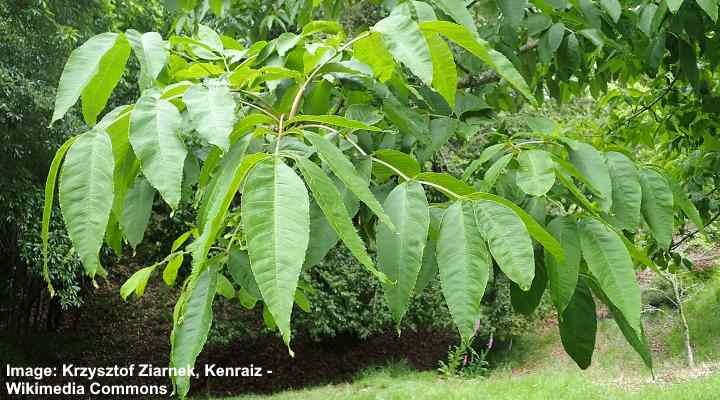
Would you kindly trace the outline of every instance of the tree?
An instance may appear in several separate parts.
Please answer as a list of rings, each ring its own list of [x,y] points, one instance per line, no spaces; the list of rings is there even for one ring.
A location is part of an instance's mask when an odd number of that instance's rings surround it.
[[[473,134],[478,112],[490,108],[511,109],[545,100],[544,86],[560,100],[589,88],[602,93],[608,81],[628,82],[644,72],[629,63],[616,68],[602,47],[635,46],[638,35],[656,31],[646,5],[639,14],[613,1],[602,1],[603,13],[594,4],[540,3],[520,9],[500,1],[500,31],[529,37],[519,54],[505,45],[496,51],[461,1],[401,2],[368,30],[348,39],[340,23],[313,19],[296,32],[286,32],[271,40],[242,42],[200,23],[208,8],[222,17],[226,2],[208,2],[182,16],[168,40],[153,32],[102,33],[72,52],[61,78],[52,121],[59,120],[80,99],[88,131],[70,139],[57,154],[48,179],[46,210],[52,204],[55,180],[59,173],[59,199],[67,229],[89,277],[106,273],[97,255],[104,242],[126,241],[134,247],[142,238],[155,192],[174,210],[192,207],[199,211],[192,228],[175,241],[167,258],[136,272],[121,288],[122,297],[142,294],[149,279],[162,268],[164,281],[174,285],[186,254],[191,256],[190,268],[174,311],[171,363],[176,368],[191,368],[208,337],[215,294],[234,295],[236,286],[264,303],[266,323],[277,326],[290,352],[292,305],[302,306],[304,294],[297,281],[301,270],[320,260],[339,239],[382,284],[396,324],[403,318],[412,291],[437,269],[446,301],[464,343],[472,338],[481,300],[494,262],[513,283],[513,306],[532,313],[547,285],[560,317],[560,333],[565,349],[582,369],[590,366],[596,330],[594,295],[607,305],[628,341],[651,369],[652,364],[640,317],[640,289],[634,275],[636,265],[657,269],[655,263],[633,241],[641,226],[664,251],[670,247],[676,204],[665,171],[652,165],[638,165],[628,150],[596,147],[581,138],[570,138],[546,120],[532,120],[529,131],[489,145],[460,177],[423,168],[452,134]],[[138,77],[144,92],[134,104],[122,105],[99,118],[132,52],[142,67]],[[468,84],[493,83],[481,96],[457,88],[460,77]],[[189,392],[189,377],[179,375],[172,378],[181,398]],[[628,42],[610,42],[601,32],[619,29]],[[483,180],[474,186],[466,182],[482,170]],[[693,203],[681,203],[684,213],[693,212]],[[183,187],[194,187],[194,195],[183,196]],[[537,52],[539,60],[526,59]]]

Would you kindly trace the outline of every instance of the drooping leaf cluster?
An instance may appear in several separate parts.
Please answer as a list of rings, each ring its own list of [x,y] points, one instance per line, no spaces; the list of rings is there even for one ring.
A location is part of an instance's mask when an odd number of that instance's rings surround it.
[[[400,3],[367,31],[348,40],[340,24],[327,20],[310,21],[295,33],[287,32],[272,40],[245,43],[200,24],[164,39],[158,34],[130,31],[96,35],[71,54],[60,81],[53,120],[59,119],[80,99],[89,131],[70,139],[56,157],[47,185],[46,211],[53,201],[55,178],[59,174],[59,198],[67,228],[89,276],[105,273],[97,255],[102,245],[125,241],[133,247],[142,240],[156,192],[172,209],[195,207],[198,217],[191,229],[176,240],[166,258],[135,273],[121,289],[122,296],[142,295],[147,283],[163,265],[162,278],[170,285],[176,284],[179,268],[189,268],[173,316],[171,365],[180,368],[192,367],[210,332],[214,296],[238,297],[243,305],[263,304],[266,324],[277,328],[290,348],[292,307],[307,309],[307,299],[298,282],[301,271],[320,261],[339,240],[381,283],[395,323],[402,321],[411,296],[438,273],[446,303],[464,342],[473,338],[482,298],[494,264],[513,282],[513,304],[518,311],[533,312],[547,286],[560,316],[560,332],[565,348],[582,369],[590,364],[595,338],[595,296],[610,308],[625,337],[651,368],[640,316],[640,289],[634,276],[635,264],[655,268],[644,251],[633,244],[633,235],[645,226],[661,248],[670,247],[675,204],[682,204],[691,215],[693,206],[675,199],[665,172],[634,162],[631,154],[601,150],[589,143],[569,138],[551,126],[540,126],[486,148],[461,177],[426,169],[426,162],[452,136],[475,129],[464,112],[483,100],[458,88],[458,64],[470,57],[515,90],[510,102],[534,101],[534,77],[483,39],[468,8],[458,1],[412,2]],[[565,18],[579,11],[569,5],[534,5],[540,12],[526,17],[526,10],[500,2],[505,25],[542,35],[538,50],[544,60],[578,37],[561,26],[536,20],[537,16]],[[112,110],[98,120],[132,53],[141,66],[139,81],[143,91],[137,102]],[[597,46],[607,17],[612,25],[632,17],[615,2],[602,2],[606,15],[589,2],[582,3],[583,23],[600,25],[576,32]],[[173,381],[181,398],[189,392],[189,377],[176,376]],[[598,74],[592,82],[562,78],[572,89],[613,76]],[[508,99],[500,89],[491,99],[496,105]],[[214,12],[222,15],[224,2],[210,2]],[[542,63],[548,77],[562,75]],[[183,197],[183,187],[195,188],[191,195]]]

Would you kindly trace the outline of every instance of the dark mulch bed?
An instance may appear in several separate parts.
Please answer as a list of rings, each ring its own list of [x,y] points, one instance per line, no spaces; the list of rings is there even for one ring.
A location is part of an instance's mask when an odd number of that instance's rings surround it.
[[[205,364],[215,364],[220,367],[244,367],[252,364],[273,372],[260,377],[200,377],[192,381],[192,392],[197,395],[213,394],[218,396],[251,393],[269,393],[291,388],[299,388],[322,384],[348,381],[364,368],[385,365],[392,361],[405,360],[412,366],[421,370],[437,368],[437,361],[445,357],[449,345],[457,340],[450,332],[405,331],[400,338],[393,330],[383,335],[362,340],[351,337],[337,337],[331,340],[317,342],[300,337],[293,340],[292,347],[296,356],[291,358],[281,339],[277,337],[262,336],[239,340],[222,346],[216,345],[207,347],[197,361],[197,370],[202,376]],[[119,297],[117,284],[104,285],[87,298],[87,303],[67,317],[64,326],[58,333],[16,337],[0,338],[18,349],[29,366],[58,366],[71,363],[83,367],[124,366],[147,363],[166,368],[169,358],[169,338],[176,291],[160,285],[151,286],[140,301],[123,302]],[[104,385],[170,385],[168,378],[121,377],[117,378],[95,378]],[[52,383],[83,382],[87,388],[92,382],[82,378],[69,378],[58,376],[40,382],[44,384]],[[116,398],[152,398],[152,396],[112,396]],[[88,394],[71,398],[99,398]]]

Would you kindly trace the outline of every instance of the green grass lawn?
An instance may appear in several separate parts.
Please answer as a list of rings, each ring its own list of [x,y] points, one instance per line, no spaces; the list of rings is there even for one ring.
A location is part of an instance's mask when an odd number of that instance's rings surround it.
[[[539,327],[536,334],[530,334],[515,341],[510,352],[499,355],[498,365],[487,378],[446,378],[433,371],[419,372],[400,364],[363,371],[352,383],[331,385],[264,396],[250,395],[227,398],[221,400],[371,400],[413,399],[532,400],[591,400],[595,399],[630,400],[720,400],[720,317],[720,285],[713,285],[685,304],[699,366],[694,371],[686,367],[676,315],[670,309],[645,319],[646,330],[654,350],[655,382],[638,356],[625,341],[616,325],[610,319],[599,322],[596,349],[591,367],[584,371],[579,370],[563,351],[558,338],[557,328],[546,325]]]

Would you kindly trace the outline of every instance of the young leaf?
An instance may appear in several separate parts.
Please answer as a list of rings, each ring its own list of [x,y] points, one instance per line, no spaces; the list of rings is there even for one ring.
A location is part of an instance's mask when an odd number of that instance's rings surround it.
[[[126,301],[129,295],[134,292],[137,298],[143,297],[143,295],[149,279],[156,267],[155,265],[143,268],[135,272],[120,288],[120,295],[123,300]]]
[[[375,77],[381,82],[384,82],[391,78],[395,68],[395,64],[391,55],[382,41],[381,34],[377,32],[373,32],[366,37],[357,41],[353,45],[353,57],[371,67]]]
[[[150,219],[155,193],[154,189],[143,176],[139,175],[125,197],[125,204],[122,215],[119,221],[123,232],[129,243],[134,248],[142,241],[146,227]]]
[[[113,202],[113,158],[110,138],[102,130],[92,130],[78,137],[69,149],[61,172],[59,188],[59,199],[64,220],[70,237],[88,275],[92,277],[101,269],[98,253],[101,247]]]
[[[208,80],[204,85],[195,85],[189,88],[183,95],[183,100],[187,107],[192,126],[198,132],[201,138],[227,152],[230,144],[230,135],[233,130],[235,110],[235,102],[227,84],[212,80]]]
[[[570,302],[576,288],[578,279],[581,259],[581,248],[577,224],[574,218],[567,216],[554,218],[547,226],[547,230],[561,243],[565,256],[564,262],[560,262],[548,252],[545,252],[545,264],[547,271],[550,293],[551,297],[556,308],[561,315]]]
[[[305,179],[308,186],[312,192],[315,200],[325,215],[328,221],[335,231],[358,261],[380,280],[390,283],[385,275],[378,271],[366,250],[365,245],[355,229],[342,197],[333,182],[317,164],[305,158],[297,158],[297,165]]]
[[[411,72],[423,81],[426,85],[431,86],[433,79],[433,66],[432,61],[427,43],[416,22],[406,15],[398,14],[393,14],[381,20],[372,27],[372,31],[381,33],[383,40],[393,57],[409,68]]]
[[[50,279],[48,266],[49,228],[54,199],[55,187],[57,179],[58,170],[67,151],[77,139],[77,135],[69,139],[59,148],[54,157],[51,164],[46,181],[44,193],[44,202],[41,233],[42,240],[43,266],[43,276],[47,284],[51,297],[55,294]]]
[[[250,173],[243,192],[242,215],[251,267],[264,301],[273,317],[283,337],[284,342],[289,346],[290,340],[290,320],[294,296],[309,240],[309,198],[304,184],[294,171],[278,158],[274,158],[257,163]]]
[[[130,47],[128,42],[123,34],[119,34],[113,47],[108,50],[102,57],[98,66],[95,74],[82,90],[82,110],[85,121],[91,127],[95,125],[97,117],[104,108],[112,92],[118,83],[125,69],[126,64],[130,54]]]
[[[551,189],[555,182],[555,165],[550,156],[546,151],[540,150],[528,150],[520,153],[517,159],[519,164],[519,168],[516,175],[516,184],[526,193],[532,196],[541,196],[547,193]]]
[[[180,298],[175,305],[173,329],[171,335],[171,346],[170,363],[171,367],[180,368],[186,371],[193,367],[198,356],[206,342],[213,318],[212,306],[216,291],[218,274],[216,267],[210,267],[201,272],[197,277],[196,281],[191,284],[186,284]],[[186,374],[178,374],[172,376],[173,381],[177,395],[182,399],[186,397],[189,390],[191,377]]]
[[[182,119],[178,110],[172,103],[149,96],[144,96],[139,99],[131,115],[129,131],[129,141],[142,167],[143,173],[149,182],[158,190],[165,201],[171,208],[176,209],[181,197],[181,185],[183,174],[183,168],[187,151],[183,143],[178,136]]]
[[[612,205],[612,183],[609,170],[602,153],[589,144],[578,141],[566,139],[569,147],[570,161],[592,184],[594,188],[598,191],[601,197],[597,201],[603,211],[608,212]]]
[[[445,21],[428,21],[420,24],[420,28],[426,32],[433,32],[441,34],[465,49],[477,57],[498,73],[498,74],[519,91],[531,102],[535,102],[533,95],[524,79],[507,58],[502,54],[493,49],[486,41],[476,37],[473,33],[463,26]]]
[[[316,148],[321,157],[328,165],[332,171],[347,187],[352,192],[376,214],[382,223],[386,224],[391,230],[395,230],[392,220],[385,212],[380,204],[369,189],[367,183],[358,173],[354,166],[336,146],[322,136],[306,131],[304,135]]]
[[[437,241],[437,260],[443,294],[455,324],[459,331],[463,342],[468,343],[475,332],[475,321],[480,319],[482,313],[481,302],[489,277],[491,265],[490,255],[479,229],[472,203],[459,201],[454,203],[444,212]]]
[[[490,252],[500,268],[510,280],[518,284],[522,290],[526,291],[530,289],[535,273],[535,265],[532,241],[523,222],[513,210],[495,202],[486,200],[478,200],[473,202],[478,225],[481,234],[488,243]]]
[[[657,171],[650,169],[642,169],[639,175],[642,191],[642,203],[641,210],[653,236],[661,248],[665,249],[669,249],[672,239],[672,233],[674,220],[673,215],[673,194],[666,178]]]
[[[102,34],[97,35],[91,38],[78,48],[72,51],[64,68],[59,82],[51,124],[62,118],[71,106],[75,104],[88,84],[98,72],[103,57],[116,43],[120,34],[107,32]]]
[[[559,323],[561,341],[566,352],[576,363],[581,369],[585,369],[590,366],[595,345],[597,327],[596,310],[596,306],[586,280],[587,279],[583,278],[579,280],[573,296],[570,302],[562,313]]]
[[[184,255],[180,254],[171,259],[167,264],[163,272],[163,281],[169,286],[173,287],[177,278],[178,271],[182,264],[184,259]]]
[[[450,49],[443,39],[438,34],[426,32],[423,32],[430,53],[433,70],[438,72],[433,74],[432,86],[445,100],[451,108],[455,108],[455,99],[457,88],[457,71],[453,55]]]
[[[384,206],[397,231],[393,233],[386,224],[378,224],[376,238],[379,268],[397,285],[383,284],[385,296],[388,302],[393,319],[398,327],[407,309],[422,263],[423,250],[426,244],[430,222],[428,205],[422,185],[414,181],[409,181],[396,186],[385,199]]]
[[[612,221],[616,226],[629,231],[635,231],[640,222],[641,212],[642,192],[637,169],[634,163],[626,156],[621,153],[615,152],[607,152],[606,158],[612,182],[612,205],[611,209]]]
[[[636,332],[640,332],[641,294],[639,285],[636,279],[633,264],[629,253],[619,236],[599,220],[587,217],[582,219],[579,224],[580,239],[583,256],[592,275],[596,277],[600,287],[610,300],[622,313],[630,325]]]

